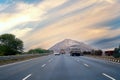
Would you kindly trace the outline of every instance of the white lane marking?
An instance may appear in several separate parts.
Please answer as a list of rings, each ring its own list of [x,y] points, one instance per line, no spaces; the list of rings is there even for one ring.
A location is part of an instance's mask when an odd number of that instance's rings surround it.
[[[22,80],[26,80],[33,74],[29,74],[29,75],[22,79]]]
[[[45,67],[46,65],[47,64],[43,64],[42,67]]]
[[[90,65],[87,64],[83,64],[87,67]]]
[[[104,73],[101,74],[107,77],[112,80],[116,80],[116,79]]]
[[[47,62],[50,62],[54,59],[51,59]]]

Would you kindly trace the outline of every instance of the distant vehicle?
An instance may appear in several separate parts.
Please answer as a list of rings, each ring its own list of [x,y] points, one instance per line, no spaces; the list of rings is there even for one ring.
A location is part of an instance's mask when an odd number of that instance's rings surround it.
[[[61,54],[57,52],[55,53],[53,54],[55,55],[59,55]]]
[[[73,46],[71,46],[70,49],[70,56],[82,56],[83,55],[80,48]]]
[[[65,54],[66,53],[64,49],[61,49],[59,53],[61,54]]]

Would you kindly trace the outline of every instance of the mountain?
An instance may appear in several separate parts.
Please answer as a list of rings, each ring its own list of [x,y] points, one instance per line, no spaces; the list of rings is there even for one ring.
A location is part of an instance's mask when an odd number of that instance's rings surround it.
[[[82,42],[77,41],[69,39],[66,39],[62,41],[58,43],[57,43],[48,50],[52,50],[58,52],[62,49],[66,50],[64,51],[69,51],[69,49],[72,45],[73,46],[77,47],[81,49],[81,51],[91,51],[93,48],[90,46]]]

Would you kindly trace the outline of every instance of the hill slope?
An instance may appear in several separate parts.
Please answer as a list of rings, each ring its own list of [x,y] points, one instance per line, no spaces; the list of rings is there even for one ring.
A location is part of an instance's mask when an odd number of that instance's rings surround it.
[[[58,52],[62,49],[67,50],[65,51],[69,51],[69,49],[71,46],[75,46],[81,49],[81,51],[91,51],[93,48],[90,46],[82,42],[79,42],[74,40],[68,39],[66,39],[62,41],[58,43],[57,43],[48,50],[53,50],[57,52]]]

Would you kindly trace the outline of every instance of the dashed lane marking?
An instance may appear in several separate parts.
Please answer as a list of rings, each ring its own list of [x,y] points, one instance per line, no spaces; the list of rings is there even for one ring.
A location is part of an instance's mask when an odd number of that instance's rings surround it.
[[[44,64],[40,67],[45,67],[47,65],[45,64]]]
[[[51,59],[47,62],[50,62],[54,59]]]
[[[33,74],[30,74],[28,75],[24,78],[21,80],[26,80]]]
[[[112,80],[116,80],[116,79],[104,73],[101,74]]]
[[[87,64],[83,64],[87,67],[89,67],[89,65]]]

